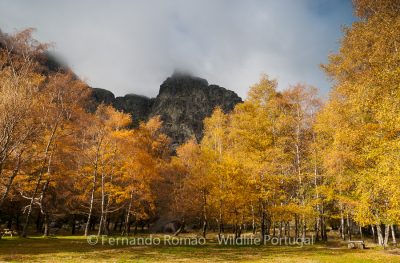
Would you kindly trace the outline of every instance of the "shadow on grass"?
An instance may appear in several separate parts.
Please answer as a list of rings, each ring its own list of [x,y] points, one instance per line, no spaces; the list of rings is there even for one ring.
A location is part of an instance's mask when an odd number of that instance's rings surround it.
[[[26,261],[31,260],[66,261],[70,260],[75,261],[80,259],[85,260],[89,259],[93,261],[97,260],[130,261],[164,261],[185,260],[220,261],[266,260],[279,258],[299,261],[302,259],[331,258],[344,257],[366,252],[361,250],[357,251],[348,249],[335,242],[331,242],[327,244],[319,244],[299,246],[248,245],[219,245],[217,241],[212,239],[208,239],[206,245],[188,246],[165,245],[162,241],[160,245],[154,246],[122,245],[112,246],[105,242],[103,246],[100,241],[95,245],[89,245],[85,237],[73,236],[57,237],[45,238],[41,237],[21,238],[8,238],[0,240],[0,260],[11,261]]]

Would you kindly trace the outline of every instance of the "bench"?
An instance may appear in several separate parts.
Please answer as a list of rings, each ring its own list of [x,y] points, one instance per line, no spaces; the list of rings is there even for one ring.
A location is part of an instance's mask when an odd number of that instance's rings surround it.
[[[54,236],[57,235],[58,231],[59,233],[60,228],[58,227],[49,227],[49,231],[48,229],[49,232],[48,232],[50,236]]]
[[[348,248],[351,249],[357,248],[361,249],[365,249],[365,242],[363,241],[348,241]]]
[[[13,235],[17,235],[19,234],[15,231],[10,229],[4,229],[4,230],[0,232],[1,236],[2,237],[6,235],[11,235],[9,236],[13,237]]]

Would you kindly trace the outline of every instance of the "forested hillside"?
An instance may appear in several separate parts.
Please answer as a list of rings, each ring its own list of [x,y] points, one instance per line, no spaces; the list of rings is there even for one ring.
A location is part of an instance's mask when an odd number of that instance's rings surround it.
[[[400,218],[400,1],[356,0],[354,10],[359,19],[344,30],[339,52],[329,55],[329,62],[321,66],[332,81],[332,89],[326,101],[318,98],[318,88],[303,84],[296,84],[279,90],[277,81],[265,74],[251,87],[244,103],[236,94],[193,77],[174,76],[165,81],[158,95],[146,116],[132,116],[142,105],[132,107],[119,98],[107,101],[65,67],[55,66],[48,54],[48,46],[35,40],[30,29],[12,34],[0,33],[0,225],[4,228],[15,229],[24,237],[38,233],[47,236],[61,228],[74,234],[133,234],[141,228],[150,231],[172,231],[176,236],[188,230],[205,236],[211,231],[221,235],[232,232],[237,239],[246,232],[261,236],[296,237],[305,238],[312,235],[318,241],[327,241],[329,234],[337,230],[342,239],[372,237],[380,247],[396,242]],[[201,122],[214,108],[212,115]],[[98,100],[93,107],[93,97]]]

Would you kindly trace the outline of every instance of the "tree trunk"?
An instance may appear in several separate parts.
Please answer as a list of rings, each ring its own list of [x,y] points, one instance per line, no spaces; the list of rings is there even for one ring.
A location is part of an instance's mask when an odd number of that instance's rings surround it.
[[[43,176],[45,167],[47,163],[47,159],[49,155],[51,146],[57,130],[58,128],[58,124],[55,124],[50,137],[47,143],[44,154],[42,165],[41,165],[37,180],[35,186],[34,191],[32,195],[30,203],[28,206],[28,210],[24,226],[23,228],[22,237],[26,237],[27,235],[27,231],[29,223],[29,220],[31,215],[34,202],[39,189],[40,184]]]
[[[381,225],[376,225],[377,233],[378,241],[378,245],[383,246],[384,242],[383,235],[382,237],[382,232]]]
[[[19,231],[20,229],[20,216],[18,212],[16,215],[16,230]]]
[[[98,235],[104,234],[108,235],[109,233],[109,227],[108,216],[110,203],[109,198],[105,190],[105,179],[107,175],[108,174],[102,174],[101,181],[101,196],[102,194],[101,203],[101,217]],[[114,167],[112,164],[112,168],[110,174],[109,173],[110,178],[109,183],[111,184],[113,179]],[[115,150],[112,158],[112,162],[114,165],[115,156]],[[107,195],[107,200],[106,198]]]
[[[123,231],[122,230],[123,225],[124,215],[122,215],[122,217],[119,223],[118,229],[119,227],[119,232]]]
[[[72,219],[71,231],[71,235],[74,235],[76,230],[76,216],[74,213]]]
[[[124,229],[122,233],[122,235],[129,235],[129,231],[130,225],[129,223],[130,219],[130,215],[132,206],[134,190],[132,189],[131,191],[129,205],[128,203],[128,207],[125,219]]]
[[[320,215],[321,227],[320,225],[321,231],[321,236],[322,240],[326,242],[328,239],[327,235],[325,219],[324,214],[324,205],[325,204],[321,203],[320,211],[321,211]]]
[[[105,174],[102,174],[101,177],[101,213],[99,225],[98,234],[96,235],[100,236],[104,231],[103,232],[104,225],[105,207],[105,188],[104,190],[105,184]]]
[[[390,225],[392,238],[393,244],[395,246],[397,246],[396,238],[395,234],[395,230],[393,225],[394,224]]]
[[[109,235],[110,231],[110,226],[109,209],[110,204],[109,200],[109,196],[107,196],[105,211],[104,218],[104,225],[103,230],[105,235]]]
[[[261,235],[261,240],[263,243],[266,235],[265,230],[265,218],[266,220],[265,216],[264,205],[263,201],[261,201],[261,205],[260,209],[261,215],[260,219]]]
[[[304,241],[306,237],[306,233],[307,229],[306,220],[304,214],[302,216],[303,227],[302,225],[302,238]]]
[[[326,242],[327,240],[328,242],[328,238],[326,228],[325,217],[321,217],[321,224],[322,236],[322,240]]]
[[[90,199],[90,203],[88,216],[87,221],[85,228],[84,236],[87,236],[88,234],[92,216],[94,204],[94,195],[96,190],[97,182],[98,165],[100,149],[102,141],[101,139],[100,139],[97,144],[95,160],[94,164],[93,179],[91,194]]]
[[[93,210],[94,204],[94,196],[96,187],[97,175],[94,175],[93,180],[92,188],[91,192],[90,203],[88,216],[87,221],[85,228],[84,236],[87,236],[89,231],[89,229],[91,222]]]
[[[136,236],[137,235],[138,227],[138,221],[139,220],[135,219],[134,235]]]
[[[45,213],[43,218],[44,218],[43,222],[44,228],[43,236],[47,237],[48,235],[49,237],[49,222],[48,215],[49,214]]]
[[[254,206],[252,205],[251,205],[252,221],[252,232],[254,236],[256,234],[256,230],[255,215]]]
[[[205,239],[206,237],[206,233],[208,225],[207,213],[207,209],[206,209],[207,204],[206,193],[204,189],[203,192],[203,222],[202,235]]]
[[[378,242],[377,241],[375,230],[375,226],[373,225],[371,225],[371,227],[373,238],[374,243]]]
[[[48,236],[49,235],[48,218],[48,214],[46,210],[46,208],[44,204],[44,197],[50,182],[49,178],[48,178],[43,186],[41,194],[39,200],[39,205],[41,210],[40,210],[43,215],[44,221],[43,220],[44,228],[44,236]],[[52,155],[50,155],[48,167],[48,175],[50,175],[50,167]]]
[[[177,236],[184,231],[185,225],[185,220],[183,217],[181,221],[181,226],[179,228],[174,234],[174,236]]]
[[[11,176],[8,178],[8,182],[7,182],[5,190],[2,196],[1,195],[0,203],[0,207],[3,205],[4,201],[7,197],[12,185],[13,181],[18,174],[18,173],[20,169],[21,158],[23,151],[21,151],[18,155],[16,164]]]
[[[13,216],[11,214],[8,219],[7,226],[7,228],[11,229],[12,227]]]
[[[315,220],[315,240],[318,241],[319,241],[320,225],[320,221],[319,219],[321,215],[321,211],[319,201],[318,182],[318,167],[317,160],[318,154],[316,148],[314,148],[314,163],[313,161],[314,167],[314,184],[316,195],[315,193],[315,198],[317,201],[316,210],[318,215]],[[314,131],[312,134],[313,139],[313,143],[316,144],[316,134]]]
[[[37,233],[41,233],[42,231],[41,217],[41,213],[39,213],[37,214],[36,223],[36,231]]]
[[[385,225],[385,231],[384,236],[385,234],[384,239],[384,244],[383,244],[385,248],[388,246],[389,234],[390,225],[386,224]]]
[[[316,241],[319,241],[320,239],[319,232],[320,234],[320,223],[319,216],[317,216],[315,220],[314,230],[315,238]]]
[[[121,218],[117,217],[113,225],[113,232],[115,232],[116,231],[119,224],[120,219]]]
[[[220,200],[219,214],[218,225],[218,237],[221,238],[221,235],[224,231],[224,226],[222,210],[222,201]]]
[[[348,213],[347,212],[346,218],[347,224],[347,228],[348,240],[350,241],[352,239],[351,224],[350,218]]]
[[[342,240],[345,240],[345,223],[344,218],[342,204],[341,206],[341,211],[340,230]]]

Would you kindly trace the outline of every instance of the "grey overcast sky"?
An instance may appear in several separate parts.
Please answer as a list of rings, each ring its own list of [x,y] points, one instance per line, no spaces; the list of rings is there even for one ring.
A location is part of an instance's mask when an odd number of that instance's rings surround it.
[[[351,0],[133,0],[129,1],[119,0],[112,1],[102,0],[0,0],[0,29],[8,33],[28,27],[36,27],[35,37],[41,41],[54,43],[54,51],[67,62],[78,75],[92,86],[110,90],[119,96],[129,93],[134,93],[155,97],[162,81],[176,69],[184,70],[208,80],[210,84],[216,84],[235,91],[244,99],[250,86],[257,82],[261,73],[265,73],[278,80],[280,89],[299,82],[317,86],[323,95],[327,94],[330,84],[318,65],[326,62],[329,52],[336,51],[342,34],[341,27],[354,21]]]

